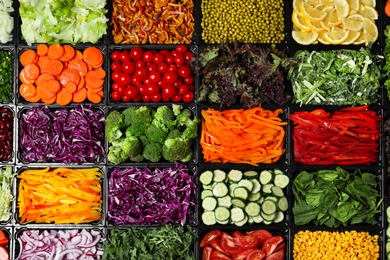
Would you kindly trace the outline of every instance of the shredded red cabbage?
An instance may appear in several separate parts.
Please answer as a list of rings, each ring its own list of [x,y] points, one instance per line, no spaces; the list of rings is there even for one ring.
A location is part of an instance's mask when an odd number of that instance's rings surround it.
[[[104,144],[104,114],[102,110],[88,106],[77,105],[75,108],[63,108],[51,110],[46,106],[31,107],[24,113],[20,116],[19,145],[20,158],[24,163],[37,162],[72,163],[78,164],[85,163],[94,163],[102,161],[105,155]]]
[[[148,168],[115,168],[111,173],[109,183],[108,198],[109,202],[108,219],[116,224],[139,224],[143,225],[150,224],[158,224],[162,225],[168,223],[185,225],[184,223],[193,221],[195,216],[196,190],[195,178],[197,173],[191,175],[190,171],[186,165],[181,163],[176,163],[175,167],[167,168],[155,168],[153,171]]]

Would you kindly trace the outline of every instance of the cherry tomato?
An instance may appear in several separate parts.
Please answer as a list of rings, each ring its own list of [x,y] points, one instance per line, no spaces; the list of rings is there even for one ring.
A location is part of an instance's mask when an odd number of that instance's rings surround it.
[[[130,84],[132,80],[130,75],[125,73],[121,73],[121,75],[118,82],[120,84],[123,86],[126,86]]]
[[[144,97],[140,94],[137,95],[137,96],[133,98],[134,103],[135,102],[138,102],[142,100],[143,98]]]
[[[177,66],[181,66],[184,65],[185,61],[184,57],[182,53],[177,53],[175,57],[174,55],[174,61]]]
[[[168,71],[175,71],[176,73],[177,69],[177,66],[174,64],[170,64],[168,67]]]
[[[122,72],[120,71],[113,71],[111,75],[111,77],[114,82],[118,82],[121,76]]]
[[[131,74],[135,71],[136,67],[134,63],[130,61],[125,61],[127,62],[123,62],[121,68],[124,73]]]
[[[213,247],[207,246],[203,249],[202,256],[202,260],[211,260],[211,255],[214,249],[212,248]]]
[[[148,64],[143,60],[137,60],[135,64],[136,64],[136,68],[146,68],[146,64]]]
[[[141,84],[137,85],[138,90],[141,95],[145,95],[147,92],[146,86],[144,84]]]
[[[116,60],[112,62],[111,65],[111,69],[114,71],[121,70],[121,62],[118,60]]]
[[[188,85],[182,84],[179,88],[179,93],[184,95],[185,94],[189,92],[189,88]]]
[[[171,51],[171,54],[174,58],[178,53],[175,49]]]
[[[143,81],[142,77],[141,77],[137,75],[132,75],[131,79],[131,83],[134,85],[138,85],[142,83]]]
[[[163,55],[165,57],[169,55],[170,55],[170,51],[166,50],[167,49],[163,49],[158,52]]]
[[[178,80],[178,76],[176,72],[172,71],[168,71],[164,73],[163,77],[163,81],[167,84],[173,84]]]
[[[182,95],[179,93],[178,93],[173,97],[170,99],[174,102],[181,102],[182,100]]]
[[[168,65],[165,63],[160,63],[159,65],[158,63],[157,69],[159,72],[163,74],[164,73],[168,70]]]
[[[192,84],[188,85],[189,87],[189,91],[194,91],[195,90],[195,86]]]
[[[152,70],[154,71],[150,71],[148,77],[151,83],[156,83],[160,82],[161,78],[161,74],[156,70]]]
[[[184,53],[184,57],[187,64],[189,64],[191,60],[191,59],[195,57],[194,53],[193,53],[189,51],[188,51]]]
[[[181,44],[176,47],[176,51],[180,53],[184,53],[188,51],[188,50],[187,46],[186,46],[182,44]]]
[[[114,90],[111,94],[111,98],[115,101],[119,101],[121,98],[121,94],[119,92],[115,91]]]
[[[146,62],[151,62],[153,58],[153,54],[152,51],[145,51],[143,56],[143,60]]]
[[[138,76],[143,80],[148,77],[148,73],[149,74],[147,69],[145,68],[137,68],[134,73],[134,75]]]
[[[130,56],[128,51],[126,50],[124,50],[120,55],[120,60],[123,62],[128,61],[130,60]]]
[[[157,53],[153,55],[153,61],[155,64],[159,64],[163,62],[164,62],[164,56],[162,54],[158,53]]]
[[[116,61],[121,59],[120,58],[121,51],[117,50],[116,50],[112,52],[110,56],[112,60]]]
[[[162,97],[163,96],[159,93],[158,93],[154,95],[152,95],[151,100],[156,103],[161,101]]]
[[[195,96],[194,97],[194,93],[192,92],[188,92],[184,94],[182,98],[184,102],[189,103],[193,101]]]
[[[176,61],[174,61],[174,56],[173,55],[169,55],[165,57],[165,62],[168,64],[172,64]]]
[[[115,90],[113,86],[113,91],[115,91],[119,93],[121,96],[124,92],[125,88],[125,86],[123,86],[119,83],[113,83],[117,85],[115,85]]]
[[[266,254],[263,250],[259,249],[255,249],[246,256],[245,260],[261,260],[266,258]]]
[[[151,100],[151,96],[147,94],[146,94],[142,96],[142,100],[145,102],[150,102]]]
[[[194,81],[194,77],[193,76],[189,76],[189,77],[184,78],[184,83],[189,85],[193,83]]]
[[[165,96],[164,95],[163,93],[162,95],[162,101],[165,102],[169,102],[170,100],[171,99]]]
[[[176,82],[173,84],[175,88],[180,88],[181,85],[183,85],[182,79],[180,78],[178,78]]]
[[[130,101],[130,97],[126,94],[123,94],[121,98],[123,102],[129,102]]]
[[[113,91],[117,91],[121,88],[123,87],[117,82],[113,82],[111,86],[111,87]]]
[[[153,71],[157,71],[158,69],[157,65],[153,63],[148,63],[146,67],[148,71],[151,71],[149,72]]]
[[[157,84],[153,83],[149,83],[151,84],[146,85],[146,93],[150,95],[154,95],[160,92],[160,88]]]
[[[168,101],[172,98],[177,94],[177,92],[176,88],[171,85],[165,85],[164,87],[163,85],[162,91],[163,99],[168,99]]]
[[[187,65],[182,66],[178,67],[177,71],[179,75],[180,76],[184,78],[186,78],[190,77],[192,73],[191,68]]]
[[[144,79],[143,82],[145,85],[152,83],[149,78],[150,77],[148,77]]]
[[[124,94],[128,96],[129,96],[130,100],[131,99],[135,98],[138,94],[138,90],[135,86],[131,85],[129,85],[125,90]]]
[[[142,48],[138,46],[136,46],[132,48],[130,52],[130,58],[134,60],[134,61],[141,60],[143,58],[144,52]]]

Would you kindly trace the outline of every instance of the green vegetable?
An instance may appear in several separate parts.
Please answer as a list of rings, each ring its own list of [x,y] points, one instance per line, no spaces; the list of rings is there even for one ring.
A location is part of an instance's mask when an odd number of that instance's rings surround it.
[[[390,25],[387,25],[385,28],[384,32],[385,40],[385,45],[383,53],[385,61],[385,65],[383,66],[383,70],[385,74],[385,78],[384,85],[386,89],[387,94],[390,101],[390,98],[390,54]]]
[[[108,159],[111,163],[118,164],[122,163],[129,159],[130,161],[140,162],[145,159],[152,162],[157,162],[164,159],[170,162],[178,161],[187,162],[192,158],[193,154],[192,146],[193,140],[198,134],[198,125],[200,122],[200,118],[193,118],[190,110],[179,105],[172,104],[172,107],[166,106],[161,106],[155,109],[144,106],[134,107],[127,108],[121,112],[114,110],[107,116],[106,123],[106,138],[110,145],[109,148]]]
[[[175,260],[179,259],[184,260],[189,260],[196,259],[193,249],[193,246],[197,238],[191,226],[178,226],[176,227],[168,224],[163,226],[160,228],[151,228],[151,229],[144,227],[138,228],[134,227],[130,227],[126,229],[113,228],[110,232],[105,245],[103,259],[107,259],[146,260]]]
[[[380,84],[381,75],[378,56],[371,53],[369,48],[362,48],[359,50],[346,50],[346,49],[327,51],[311,51],[301,50],[297,51],[294,57],[298,61],[297,65],[290,69],[288,77],[291,81],[294,95],[293,102],[301,104],[342,105],[362,105],[376,103]]]
[[[50,1],[46,0],[42,1],[21,0],[19,11],[22,23],[21,26],[21,32],[24,39],[28,45],[35,43],[68,43],[72,44],[83,43],[97,43],[101,37],[105,34],[108,27],[106,15],[107,11],[105,7],[108,3],[104,0],[54,0]]]
[[[11,101],[13,97],[13,85],[14,63],[14,58],[13,54],[9,51],[4,50],[0,50],[0,102],[2,103],[6,103],[11,102]]]
[[[3,221],[8,221],[11,216],[11,203],[13,198],[12,193],[12,185],[11,183],[13,174],[12,170],[12,166],[7,166],[0,168],[0,222]]]
[[[294,217],[294,221],[296,225],[304,225],[313,221],[315,225],[325,225],[329,227],[337,227],[341,225],[345,226],[351,224],[355,224],[364,223],[373,225],[377,223],[377,214],[380,213],[380,206],[382,200],[378,191],[376,175],[358,170],[351,173],[339,167],[334,170],[320,170],[316,172],[301,171],[293,182],[292,190],[295,197],[295,201],[292,210]]]

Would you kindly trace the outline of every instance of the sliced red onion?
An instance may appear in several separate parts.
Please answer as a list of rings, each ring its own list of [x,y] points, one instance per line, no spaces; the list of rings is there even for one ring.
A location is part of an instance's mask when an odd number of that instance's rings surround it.
[[[102,242],[102,237],[100,231],[83,229],[81,230],[50,230],[50,232],[43,230],[25,230],[20,232],[18,239],[20,245],[19,260],[36,259],[100,259],[103,253],[103,249],[99,246],[99,242]]]

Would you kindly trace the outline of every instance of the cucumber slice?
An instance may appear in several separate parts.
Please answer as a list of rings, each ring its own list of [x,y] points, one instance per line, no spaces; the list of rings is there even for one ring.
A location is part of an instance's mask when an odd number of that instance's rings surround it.
[[[229,186],[229,195],[232,197],[234,197],[234,189],[239,186],[238,185],[237,183],[231,183]]]
[[[219,182],[215,184],[212,190],[214,196],[217,197],[223,197],[227,195],[228,195],[228,188],[226,184],[222,182]]]
[[[239,186],[234,189],[233,194],[235,198],[239,198],[243,200],[247,200],[249,195],[249,194],[248,190],[244,187],[241,187]]]
[[[264,220],[265,221],[269,221],[273,222],[273,221],[275,218],[276,214],[275,214],[276,212],[272,214],[266,214],[263,212],[260,213],[260,214]]]
[[[214,211],[204,211],[201,216],[202,220],[205,225],[215,225],[216,223],[216,219],[214,213]]]
[[[203,190],[201,193],[201,198],[202,200],[206,198],[207,197],[213,197],[213,194],[211,190]]]
[[[237,222],[244,220],[245,216],[246,216],[242,208],[235,207],[230,210],[230,217],[231,219],[234,223]]]
[[[243,187],[245,187],[250,193],[253,189],[253,185],[254,186],[252,182],[252,181],[245,179],[243,179],[238,182],[238,186]]]
[[[245,212],[249,217],[253,217],[259,215],[260,213],[260,205],[258,203],[254,202],[249,202],[245,207]]]
[[[216,220],[219,221],[225,221],[229,220],[230,216],[230,212],[228,208],[220,206],[218,206],[215,210],[214,212]]]
[[[254,217],[251,218],[253,219],[255,223],[262,223],[264,219],[262,218],[260,214]]]
[[[259,179],[260,183],[263,185],[270,183],[273,179],[273,173],[271,171],[267,170],[264,170],[260,172]]]
[[[277,207],[279,210],[284,212],[287,211],[288,207],[288,199],[286,197],[282,197],[278,199],[277,203]]]
[[[221,182],[225,181],[227,175],[225,171],[221,170],[217,170],[219,169],[213,171],[213,181],[216,182]]]
[[[274,223],[279,223],[283,221],[285,216],[283,212],[281,211],[276,211],[275,216],[275,218],[273,220]]]
[[[202,185],[210,185],[213,180],[213,173],[209,170],[202,172],[199,177],[199,180]]]
[[[240,208],[244,208],[246,205],[246,204],[242,199],[238,198],[232,198],[231,201],[232,205],[233,205]]]
[[[222,206],[228,208],[230,208],[232,204],[231,199],[232,198],[228,195],[220,198],[217,198],[218,204],[218,206]]]
[[[260,192],[261,188],[261,186],[260,182],[256,179],[252,179],[250,180],[253,184],[253,187],[251,191],[251,193],[256,193]]]
[[[281,170],[279,169],[274,169],[273,171],[274,175],[283,174],[285,173]]]
[[[242,179],[243,175],[242,171],[238,170],[235,170],[233,169],[229,171],[228,176],[229,181],[234,182],[238,182]]]
[[[276,203],[274,201],[267,199],[261,204],[261,211],[266,214],[268,215],[275,214],[275,213],[277,209]],[[264,216],[263,217],[264,219]]]
[[[237,226],[241,226],[240,227],[244,225],[248,222],[249,217],[246,215],[245,215],[243,220],[241,221],[240,221],[233,223]]]
[[[255,171],[251,170],[247,171],[246,170],[243,174],[246,179],[257,179],[259,175],[259,173]]]
[[[254,202],[258,201],[261,197],[261,195],[258,191],[258,193],[250,193],[248,197],[248,201],[252,201]]]
[[[202,202],[202,207],[204,210],[208,210],[210,211],[214,210],[217,206],[217,200],[213,197],[206,197]]]
[[[284,192],[283,192],[282,188],[281,188],[277,186],[273,186],[272,188],[271,186],[271,192],[274,196],[278,197],[282,197],[284,196]]]
[[[275,176],[274,180],[274,184],[279,187],[283,189],[287,187],[290,181],[290,180],[288,176],[283,174],[279,174]]]
[[[275,185],[271,183],[266,184],[262,185],[262,192],[266,194],[271,194],[271,188]]]
[[[202,185],[202,188],[205,190],[212,190],[212,185],[210,184],[208,185]]]

